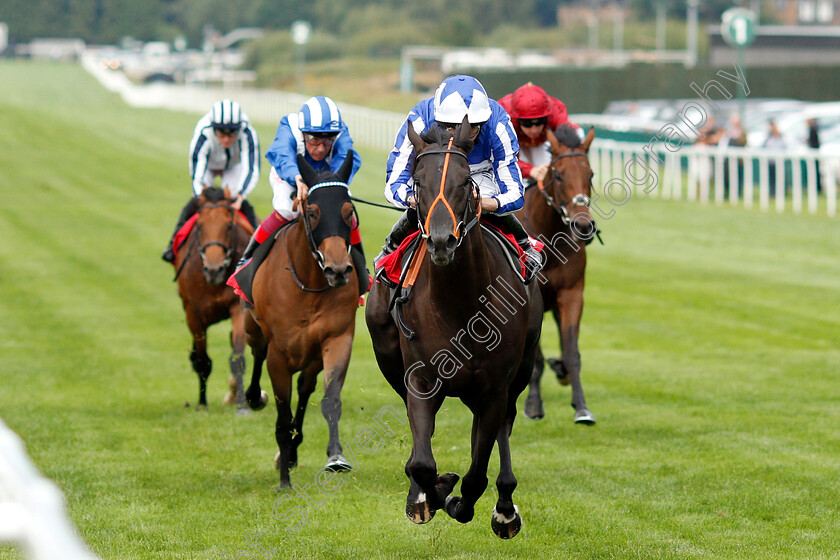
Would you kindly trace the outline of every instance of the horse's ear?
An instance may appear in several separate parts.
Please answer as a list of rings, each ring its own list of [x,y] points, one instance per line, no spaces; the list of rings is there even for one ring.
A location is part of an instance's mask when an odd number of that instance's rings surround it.
[[[468,119],[468,115],[465,115],[461,123],[457,129],[457,133],[456,142],[462,142],[470,139],[471,133],[471,126]]]
[[[351,148],[347,154],[345,160],[337,173],[337,177],[339,181],[344,183],[348,183],[352,171],[354,160],[354,152]]]
[[[584,152],[588,153],[591,144],[595,136],[594,126],[590,128],[581,146]]]
[[[546,128],[546,135],[547,139],[550,144],[552,153],[559,154],[561,150],[561,145],[559,141],[553,132],[550,128]]]
[[[317,175],[314,169],[304,157],[302,154],[297,154],[297,162],[299,170],[301,173],[302,179],[305,184],[310,187],[316,184],[317,180]]]
[[[407,127],[407,134],[410,141],[414,147],[416,153],[420,153],[426,148],[427,144],[421,139],[419,135],[414,128],[413,123],[409,120],[406,125]]]

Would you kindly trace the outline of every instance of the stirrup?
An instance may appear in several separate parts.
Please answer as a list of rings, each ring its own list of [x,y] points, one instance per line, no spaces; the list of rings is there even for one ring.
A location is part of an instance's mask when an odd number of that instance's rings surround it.
[[[525,270],[524,284],[529,285],[535,279],[542,268],[542,258],[539,252],[532,247],[529,247],[525,252],[523,263]]]

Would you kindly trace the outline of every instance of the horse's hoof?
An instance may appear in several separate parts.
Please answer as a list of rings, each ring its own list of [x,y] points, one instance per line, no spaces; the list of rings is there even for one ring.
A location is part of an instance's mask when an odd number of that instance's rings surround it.
[[[514,514],[508,517],[498,513],[495,508],[491,519],[491,527],[496,535],[503,539],[509,539],[515,537],[521,529],[522,520],[518,510],[518,506],[514,505]]]
[[[575,413],[574,423],[578,424],[589,425],[594,425],[596,422],[595,418],[592,412],[587,409],[583,409]]]
[[[537,420],[542,419],[545,415],[545,413],[542,400],[538,399],[531,400],[530,398],[526,400],[524,411],[525,416],[531,419]]]
[[[419,498],[422,500],[414,503],[407,502],[406,509],[406,514],[409,519],[416,524],[424,524],[429,522],[435,515],[435,511],[430,508],[426,499],[425,501],[425,494],[421,493]]]
[[[236,415],[241,416],[247,416],[251,414],[251,410],[245,407],[237,408]]]
[[[277,491],[278,492],[282,492],[287,490],[291,488],[291,485],[290,480],[281,480],[278,486]]]
[[[208,405],[199,403],[199,404],[196,405],[195,410],[196,411],[207,411],[207,406]]]
[[[474,508],[465,509],[463,499],[462,497],[452,496],[447,496],[445,503],[445,508],[448,515],[452,518],[461,523],[467,523],[473,519],[474,515]]]
[[[227,405],[234,404],[235,400],[235,398],[232,392],[229,392],[223,397],[222,402],[223,405]]]
[[[548,358],[546,361],[550,367],[555,373],[556,377],[558,381],[561,385],[570,385],[569,372],[565,368],[563,364],[562,360],[554,358]]]
[[[330,457],[329,458],[324,468],[324,470],[332,472],[340,472],[352,470],[352,466],[349,462],[342,454],[337,454]]]
[[[260,394],[260,401],[256,402],[247,397],[247,392],[246,397],[249,407],[253,410],[262,410],[266,405],[268,401],[268,396],[266,391],[262,390]]]

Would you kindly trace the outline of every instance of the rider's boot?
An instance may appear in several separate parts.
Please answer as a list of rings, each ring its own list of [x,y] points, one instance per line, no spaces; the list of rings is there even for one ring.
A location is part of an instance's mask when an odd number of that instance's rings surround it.
[[[273,211],[257,227],[235,269],[237,271],[249,261],[260,244],[273,234],[283,225],[290,221],[283,218],[277,211]]]
[[[525,274],[524,283],[527,285],[533,282],[542,267],[542,258],[539,252],[531,244],[529,235],[514,214],[510,213],[502,216],[496,216],[497,221],[514,235],[517,243],[524,253],[522,265],[523,264],[525,268]]]
[[[161,256],[162,260],[169,263],[174,263],[175,259],[175,254],[173,248],[174,239],[177,233],[186,222],[197,210],[197,206],[195,202],[195,198],[193,198],[185,205],[180,214],[176,225],[165,250]]]

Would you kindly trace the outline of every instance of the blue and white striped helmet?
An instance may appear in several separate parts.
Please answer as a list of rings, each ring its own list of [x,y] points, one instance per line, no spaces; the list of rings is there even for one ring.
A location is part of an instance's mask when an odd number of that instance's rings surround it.
[[[434,112],[435,120],[442,123],[460,123],[466,115],[470,124],[476,124],[488,121],[492,113],[487,94],[483,86],[476,78],[465,75],[455,75],[445,79],[436,90],[434,101]]]
[[[237,102],[227,99],[214,103],[211,113],[211,124],[214,129],[238,129],[242,126],[243,116],[241,108]]]
[[[307,100],[302,107],[299,113],[300,130],[304,132],[315,133],[338,133],[341,129],[342,120],[338,107],[332,99],[324,96],[315,96]]]

